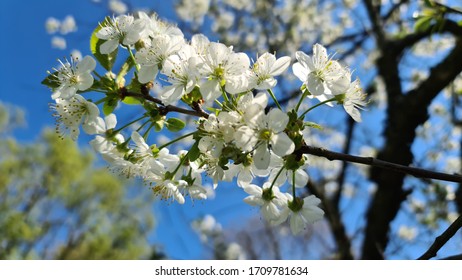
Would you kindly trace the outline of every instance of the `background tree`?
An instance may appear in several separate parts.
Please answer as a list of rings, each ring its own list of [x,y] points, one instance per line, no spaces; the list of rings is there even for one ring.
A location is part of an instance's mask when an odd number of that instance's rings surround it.
[[[154,221],[151,197],[140,193],[138,189],[126,187],[130,182],[111,174],[105,167],[97,168],[91,151],[79,149],[71,139],[61,139],[54,131],[46,130],[36,142],[29,144],[19,143],[9,135],[14,127],[22,118],[22,111],[16,107],[0,104],[0,259],[122,259],[159,258],[163,257],[148,238],[153,229]]]

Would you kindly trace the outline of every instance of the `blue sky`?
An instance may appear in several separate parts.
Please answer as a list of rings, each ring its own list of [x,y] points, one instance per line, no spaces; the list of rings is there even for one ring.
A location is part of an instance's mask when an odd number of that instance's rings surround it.
[[[22,107],[26,112],[27,126],[14,131],[14,135],[22,142],[31,142],[39,137],[40,133],[44,127],[54,127],[54,120],[48,108],[48,104],[52,101],[50,97],[51,91],[40,84],[46,75],[46,71],[57,65],[57,59],[62,59],[68,57],[72,49],[79,49],[85,57],[89,53],[89,38],[98,21],[102,20],[109,13],[105,6],[95,4],[88,0],[59,1],[47,0],[39,1],[0,1],[0,26],[2,37],[0,48],[2,59],[0,70],[0,83],[3,87],[0,91],[0,101]],[[247,216],[256,212],[245,206],[242,200],[244,193],[232,188],[220,188],[219,196],[226,197],[225,199],[197,202],[192,206],[189,201],[183,207],[175,204],[158,203],[154,205],[157,222],[156,234],[149,237],[154,243],[158,243],[168,256],[177,259],[195,259],[202,258],[206,252],[197,237],[190,228],[189,223],[194,219],[208,213],[214,214],[219,221],[225,225],[237,224],[238,217],[243,215]],[[51,47],[51,36],[45,31],[45,22],[48,17],[54,17],[61,20],[68,15],[74,15],[78,26],[78,31],[65,36],[68,46],[66,50],[59,50]],[[160,4],[160,1],[129,1],[138,7],[148,3],[158,11],[161,16],[172,18],[171,2]],[[88,139],[83,134],[78,144],[85,148],[89,148]],[[152,194],[146,187],[146,196]]]

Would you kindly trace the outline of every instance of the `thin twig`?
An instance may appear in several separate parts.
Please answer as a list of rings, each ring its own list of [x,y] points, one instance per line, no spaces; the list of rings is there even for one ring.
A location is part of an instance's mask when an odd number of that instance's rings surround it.
[[[340,160],[362,164],[373,166],[394,171],[411,175],[418,178],[428,178],[446,181],[461,183],[462,181],[462,177],[461,175],[436,172],[424,169],[406,166],[388,162],[377,159],[370,157],[362,157],[330,151],[322,148],[310,146],[303,146],[298,150],[294,152],[304,154],[309,154],[321,157],[325,157],[329,160]]]
[[[159,110],[161,114],[165,115],[170,112],[176,112],[188,115],[201,117],[208,118],[209,114],[204,111],[200,106],[195,106],[194,109],[196,110],[190,110],[175,106],[171,105],[165,105],[161,100],[151,96],[151,95],[142,94],[126,91],[122,93],[124,97],[134,97],[147,100],[148,101],[155,103],[161,106]]]
[[[439,236],[438,236],[430,247],[423,255],[418,258],[418,260],[428,260],[437,255],[437,253],[455,234],[462,226],[462,215],[461,215]]]

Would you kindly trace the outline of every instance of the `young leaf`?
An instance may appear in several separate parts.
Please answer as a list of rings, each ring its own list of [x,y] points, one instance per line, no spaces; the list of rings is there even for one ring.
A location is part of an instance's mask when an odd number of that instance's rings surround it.
[[[122,101],[124,104],[131,105],[140,105],[141,103],[138,99],[134,97],[128,96],[129,97],[125,97]]]
[[[185,122],[177,118],[169,118],[166,122],[165,124],[168,130],[173,132],[177,132],[181,130],[185,127]]]

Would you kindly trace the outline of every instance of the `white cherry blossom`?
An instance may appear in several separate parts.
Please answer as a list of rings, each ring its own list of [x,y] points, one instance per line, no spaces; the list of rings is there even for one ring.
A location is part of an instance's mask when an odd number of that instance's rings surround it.
[[[202,95],[206,102],[212,101],[217,98],[222,94],[222,86],[229,93],[234,94],[244,92],[250,89],[249,86],[249,74],[250,60],[245,53],[236,53],[232,51],[232,48],[220,43],[211,42],[206,50],[204,58],[204,63],[202,68],[202,72],[206,79],[200,86]]]
[[[91,73],[96,67],[96,62],[93,58],[89,56],[85,56],[80,62],[76,59],[71,59],[71,62],[67,61],[64,63],[59,60],[61,68],[57,69],[53,69],[56,71],[52,74],[52,80],[56,81],[59,85],[55,90],[52,95],[52,99],[56,99],[58,98],[65,99],[69,99],[76,95],[76,91],[83,91],[89,89],[93,85],[94,79]]]
[[[96,33],[96,37],[103,40],[107,40],[102,44],[100,46],[100,52],[103,54],[108,54],[113,52],[121,44],[128,47],[136,43],[141,37],[141,33],[145,24],[145,22],[139,19],[135,20],[134,16],[128,15],[121,15],[114,18],[107,20],[101,24],[101,29]]]
[[[55,98],[55,104],[50,105],[51,109],[55,111],[54,116],[56,119],[56,131],[62,135],[69,133],[72,139],[76,140],[80,132],[79,128],[82,123],[84,130],[88,129],[91,130],[92,124],[97,121],[97,118],[99,114],[99,108],[93,103],[88,101],[80,95],[78,94],[69,99]]]
[[[252,68],[254,74],[255,84],[256,84],[255,88],[261,90],[266,90],[275,87],[278,81],[273,77],[280,75],[289,67],[290,63],[290,57],[286,56],[276,59],[275,55],[268,53],[264,53],[263,55],[259,56],[257,60],[254,64]]]
[[[315,97],[322,102],[331,98],[335,95],[345,93],[350,84],[350,78],[349,71],[341,66],[338,62],[329,58],[328,57],[326,49],[321,44],[315,44],[313,47],[313,58],[298,50],[295,55],[298,62],[293,65],[293,73],[301,80],[308,90],[310,94],[308,97]]]
[[[140,69],[138,75],[138,80],[142,83],[146,83],[155,79],[160,69],[162,69],[164,62],[169,56],[174,54],[179,51],[184,43],[183,37],[177,36],[158,35],[153,38],[149,47],[143,48],[138,51],[135,56],[136,62],[140,65]]]

